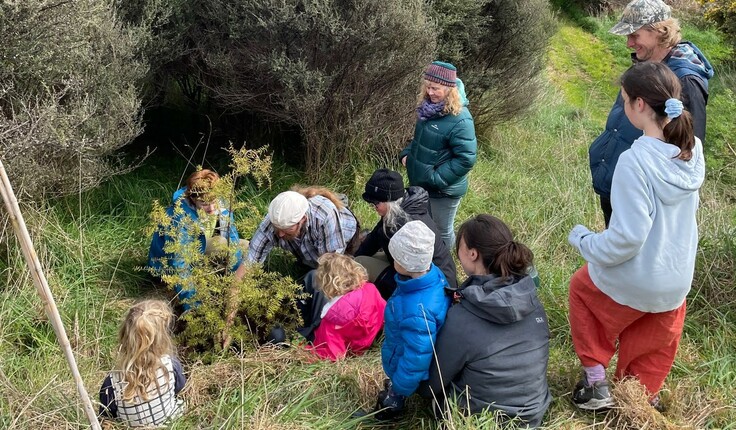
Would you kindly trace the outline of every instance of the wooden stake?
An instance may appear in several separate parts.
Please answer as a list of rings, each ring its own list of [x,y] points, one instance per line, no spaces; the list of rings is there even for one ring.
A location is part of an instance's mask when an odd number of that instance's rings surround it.
[[[60,316],[31,239],[3,164],[0,159],[0,191],[27,264],[30,270],[33,281],[42,300],[46,314],[50,321],[55,332],[57,339],[66,358],[73,375],[78,391],[91,426],[95,430],[102,430],[98,419],[80,375],[72,349]]]

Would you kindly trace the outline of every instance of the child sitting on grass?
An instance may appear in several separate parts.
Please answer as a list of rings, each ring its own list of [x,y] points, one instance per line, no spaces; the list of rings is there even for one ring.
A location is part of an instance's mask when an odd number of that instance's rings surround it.
[[[132,427],[143,427],[163,425],[170,419],[180,416],[184,410],[183,401],[176,397],[186,383],[181,364],[174,354],[174,348],[170,330],[173,313],[167,303],[160,300],[145,300],[133,306],[129,311],[119,332],[119,350],[116,367],[105,379],[100,390],[100,415],[119,419]]]
[[[376,418],[382,420],[397,418],[402,413],[405,398],[415,392],[421,381],[427,380],[437,333],[444,322],[450,302],[449,296],[445,292],[447,281],[442,271],[432,263],[435,235],[422,221],[412,221],[407,223],[392,236],[389,243],[389,250],[394,259],[394,265],[397,271],[396,280],[397,288],[387,302],[385,314],[385,338],[382,348],[382,364],[388,379],[378,398]]]
[[[336,253],[325,253],[318,260],[319,265],[316,273],[318,288],[328,299],[321,312],[321,321],[314,333],[314,339],[309,349],[319,357],[335,361],[344,357],[349,352],[357,355],[370,347],[383,326],[385,302],[373,283],[367,282],[367,271],[351,257]]]

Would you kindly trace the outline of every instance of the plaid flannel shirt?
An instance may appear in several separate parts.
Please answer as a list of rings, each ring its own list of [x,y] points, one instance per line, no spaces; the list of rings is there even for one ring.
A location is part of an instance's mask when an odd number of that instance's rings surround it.
[[[322,255],[329,252],[344,253],[349,243],[356,233],[358,228],[358,223],[353,213],[346,206],[339,210],[328,198],[318,195],[309,199],[309,207],[306,213],[307,221],[300,237],[292,240],[285,240],[278,237],[275,228],[267,215],[258,228],[249,244],[248,261],[252,262],[263,263],[274,246],[290,251],[300,262],[312,268],[316,268],[318,258]]]

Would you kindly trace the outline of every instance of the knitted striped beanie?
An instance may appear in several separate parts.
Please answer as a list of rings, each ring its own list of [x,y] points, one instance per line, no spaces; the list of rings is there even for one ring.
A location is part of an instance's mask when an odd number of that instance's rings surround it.
[[[449,63],[438,61],[434,61],[429,65],[424,74],[424,79],[446,86],[452,87],[456,87],[457,72],[455,66]]]

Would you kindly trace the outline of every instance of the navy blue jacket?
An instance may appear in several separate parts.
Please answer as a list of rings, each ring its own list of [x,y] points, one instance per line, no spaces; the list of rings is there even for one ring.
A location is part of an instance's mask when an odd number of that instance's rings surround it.
[[[623,101],[620,91],[609,114],[604,132],[592,143],[589,149],[589,158],[593,187],[596,193],[605,198],[610,198],[610,194],[613,174],[620,154],[630,148],[633,141],[642,135],[642,131],[634,127],[625,115]],[[682,96],[685,109],[689,111],[693,117],[694,133],[703,142],[705,141],[706,107],[708,96],[708,81],[714,74],[712,66],[696,46],[689,42],[681,42],[670,53],[664,61],[678,77],[682,85]]]

